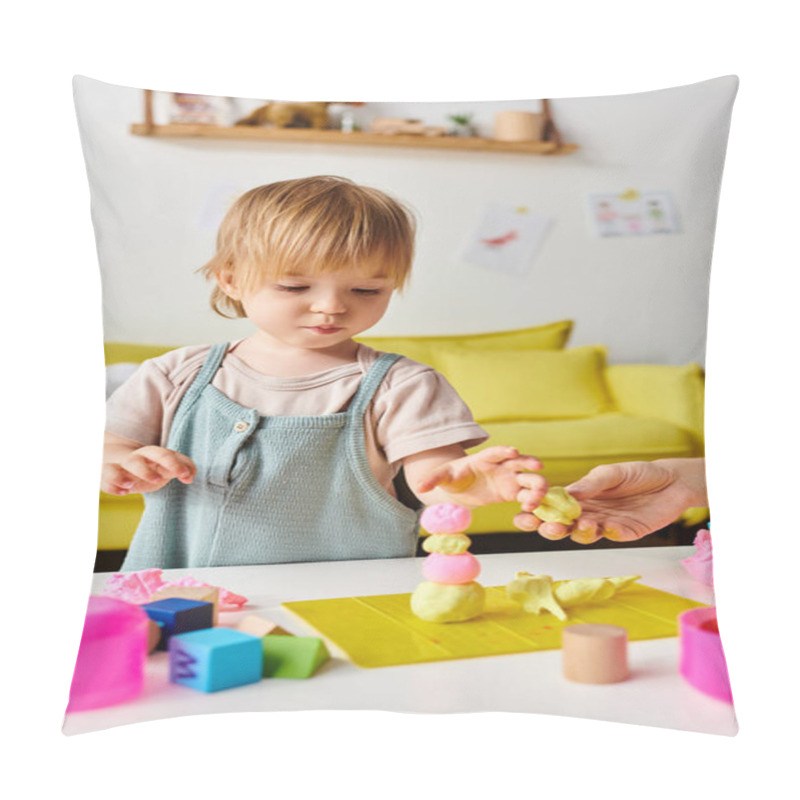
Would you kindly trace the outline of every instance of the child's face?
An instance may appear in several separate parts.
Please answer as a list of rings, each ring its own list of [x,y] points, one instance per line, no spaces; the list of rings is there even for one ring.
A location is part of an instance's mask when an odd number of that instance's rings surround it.
[[[381,275],[380,269],[366,267],[362,269],[355,268],[316,275],[291,274],[278,278],[268,278],[253,290],[238,292],[232,280],[221,275],[219,279],[220,285],[225,292],[241,302],[247,316],[263,333],[282,344],[305,349],[322,349],[335,346],[370,328],[382,318],[388,306],[394,287],[392,279]]]

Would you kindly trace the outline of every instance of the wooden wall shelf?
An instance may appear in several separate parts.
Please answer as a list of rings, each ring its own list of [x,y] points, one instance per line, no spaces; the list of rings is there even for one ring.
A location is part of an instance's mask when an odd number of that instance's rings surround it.
[[[429,149],[499,152],[545,155],[562,155],[578,150],[578,145],[552,141],[542,142],[506,142],[476,137],[406,135],[387,135],[364,132],[343,133],[337,130],[323,130],[307,128],[274,128],[247,126],[232,126],[228,127],[196,124],[179,124],[159,125],[144,123],[131,125],[131,133],[136,135],[177,138],[203,138],[245,141],[284,142],[302,142],[306,143],[424,148]]]

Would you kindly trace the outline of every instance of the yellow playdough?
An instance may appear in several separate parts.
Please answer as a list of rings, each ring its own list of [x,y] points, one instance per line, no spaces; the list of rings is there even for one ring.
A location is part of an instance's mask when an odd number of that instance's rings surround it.
[[[466,584],[441,584],[433,582],[421,582],[412,594],[410,600],[411,610],[416,616],[425,621],[441,623],[466,621],[482,613],[485,602],[485,591],[482,585],[474,581]]]
[[[544,575],[535,575],[525,572],[517,572],[514,579],[507,586],[507,596],[512,600],[521,604],[526,612],[537,614],[544,610],[548,611],[563,621],[568,617],[555,598],[553,591],[552,577]]]
[[[456,555],[461,554],[467,551],[471,544],[470,538],[463,534],[431,534],[424,539],[422,543],[423,549],[429,553],[440,553],[450,555]]]
[[[525,572],[516,572],[514,579],[506,586],[506,594],[512,600],[521,604],[526,612],[537,614],[544,610],[548,611],[563,621],[568,618],[564,609],[591,602],[596,602],[609,599],[620,590],[638,580],[642,576],[631,576],[607,578],[593,578],[577,579],[554,582],[549,575],[535,575]]]
[[[542,499],[540,505],[533,510],[533,514],[544,522],[554,522],[569,525],[581,515],[581,506],[563,487],[551,487]]]

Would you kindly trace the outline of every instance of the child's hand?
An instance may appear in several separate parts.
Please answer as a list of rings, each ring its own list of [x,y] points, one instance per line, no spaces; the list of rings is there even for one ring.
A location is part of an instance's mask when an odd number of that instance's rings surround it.
[[[530,512],[538,505],[548,488],[546,478],[531,471],[543,469],[541,462],[534,457],[520,454],[516,448],[495,445],[477,453],[441,463],[424,473],[416,483],[416,494],[424,494],[438,488],[450,497],[442,501],[437,498],[434,502],[451,502],[470,507],[513,501],[519,502],[523,511],[514,518],[515,525],[526,530],[535,530],[540,522]],[[426,497],[425,502],[430,503]]]
[[[159,446],[149,445],[127,452],[114,461],[105,463],[102,470],[101,481],[101,490],[109,494],[121,495],[154,491],[161,488],[174,478],[187,485],[192,482],[196,474],[196,467],[193,461],[183,454]]]

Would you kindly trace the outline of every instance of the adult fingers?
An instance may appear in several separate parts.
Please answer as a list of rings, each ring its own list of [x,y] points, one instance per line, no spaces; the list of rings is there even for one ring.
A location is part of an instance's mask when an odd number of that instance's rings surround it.
[[[602,535],[609,540],[618,542],[633,541],[640,539],[652,531],[644,530],[638,531],[621,520],[610,519],[602,525]]]
[[[617,487],[623,482],[627,474],[624,468],[618,464],[599,465],[594,468],[582,478],[566,487],[567,491],[578,500],[590,498]]]
[[[516,515],[513,520],[515,526],[523,531],[530,532],[536,531],[541,522],[535,515],[523,512]]]
[[[538,533],[545,538],[555,541],[565,538],[570,535],[570,528],[567,526],[560,523],[550,522],[543,522],[538,529]]]
[[[598,532],[598,523],[590,518],[580,518],[574,528],[570,536],[571,540],[580,544],[591,544],[603,538],[601,533]]]

